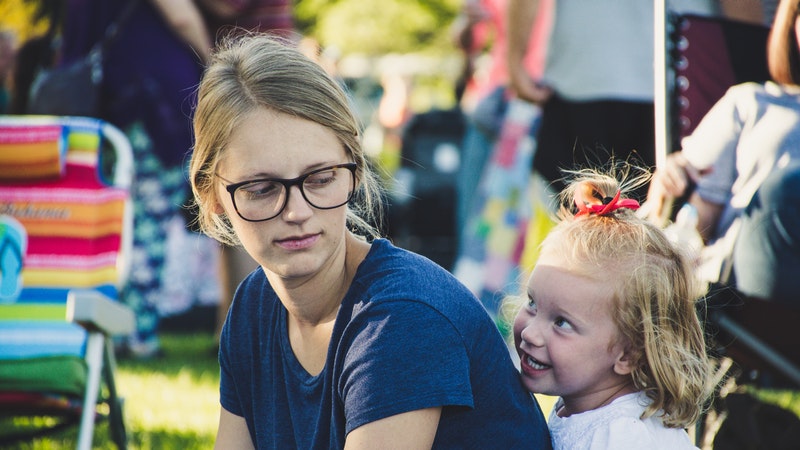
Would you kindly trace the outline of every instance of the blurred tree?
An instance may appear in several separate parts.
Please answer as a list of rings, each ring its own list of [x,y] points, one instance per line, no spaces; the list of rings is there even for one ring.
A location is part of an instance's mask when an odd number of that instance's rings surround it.
[[[450,32],[450,26],[459,9],[462,0],[296,0],[295,13],[299,30],[304,34],[314,37],[325,47],[332,46],[344,54],[361,53],[372,55],[391,53],[404,53],[424,51],[450,52],[453,48]]]
[[[62,0],[0,0],[0,28],[14,30],[17,34],[18,42],[22,42],[33,36],[44,34],[48,28],[50,18],[59,14]]]

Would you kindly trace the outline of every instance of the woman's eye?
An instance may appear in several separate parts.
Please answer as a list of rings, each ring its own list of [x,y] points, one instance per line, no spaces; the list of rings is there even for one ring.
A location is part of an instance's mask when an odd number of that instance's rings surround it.
[[[256,198],[261,198],[279,194],[281,191],[282,186],[280,184],[272,182],[258,182],[244,186],[239,189],[246,196],[251,199]]]
[[[304,187],[322,187],[327,185],[331,183],[335,180],[336,176],[336,170],[326,170],[326,171],[315,173],[307,178],[304,182]]]

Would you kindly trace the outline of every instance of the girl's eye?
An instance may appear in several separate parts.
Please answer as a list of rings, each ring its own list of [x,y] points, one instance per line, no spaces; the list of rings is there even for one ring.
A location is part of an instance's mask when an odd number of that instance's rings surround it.
[[[554,323],[557,328],[567,329],[570,330],[573,328],[570,322],[563,318],[563,317],[559,317],[555,319]]]
[[[538,307],[535,300],[533,298],[529,296],[528,298],[527,305],[528,310],[533,314],[536,314]]]

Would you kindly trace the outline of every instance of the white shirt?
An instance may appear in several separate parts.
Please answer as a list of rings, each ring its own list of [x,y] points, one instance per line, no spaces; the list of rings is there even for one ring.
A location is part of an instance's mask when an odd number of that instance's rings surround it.
[[[651,401],[644,393],[640,392],[626,395],[616,399],[607,406],[562,418],[555,415],[564,403],[560,398],[552,411],[548,420],[554,450],[690,450],[697,450],[685,430],[665,427],[658,413],[644,420],[640,418],[646,407]]]
[[[762,84],[746,83],[731,87],[703,118],[691,135],[682,141],[682,154],[694,168],[711,170],[698,181],[697,192],[701,198],[724,206],[712,243],[703,252],[701,271],[706,281],[717,281],[722,260],[731,254],[738,232],[741,213],[768,175],[777,169],[800,157],[800,88],[781,86],[772,82]]]

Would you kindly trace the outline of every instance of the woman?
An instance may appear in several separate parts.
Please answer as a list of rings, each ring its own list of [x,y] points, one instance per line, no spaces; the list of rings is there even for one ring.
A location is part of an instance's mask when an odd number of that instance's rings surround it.
[[[731,87],[706,115],[692,134],[683,141],[681,151],[670,154],[664,167],[655,172],[648,195],[654,217],[659,216],[665,200],[683,195],[690,185],[697,184],[688,201],[697,209],[699,220],[697,228],[708,245],[702,253],[703,271],[712,274],[707,281],[728,283],[749,297],[797,303],[797,293],[800,286],[800,215],[797,207],[800,202],[800,94],[800,21],[798,3],[793,0],[782,0],[779,5],[768,41],[768,64],[772,80],[763,84],[745,83]],[[732,265],[732,277],[728,280],[722,270],[728,258]]]
[[[379,237],[372,225],[379,216],[377,182],[367,165],[356,120],[341,87],[323,69],[294,48],[263,34],[226,42],[212,58],[200,84],[194,120],[195,146],[189,170],[202,230],[222,242],[243,247],[259,265],[239,286],[220,337],[221,411],[216,448],[551,448],[541,409],[521,385],[506,346],[491,319],[475,298],[446,271],[421,257],[395,247]]]

